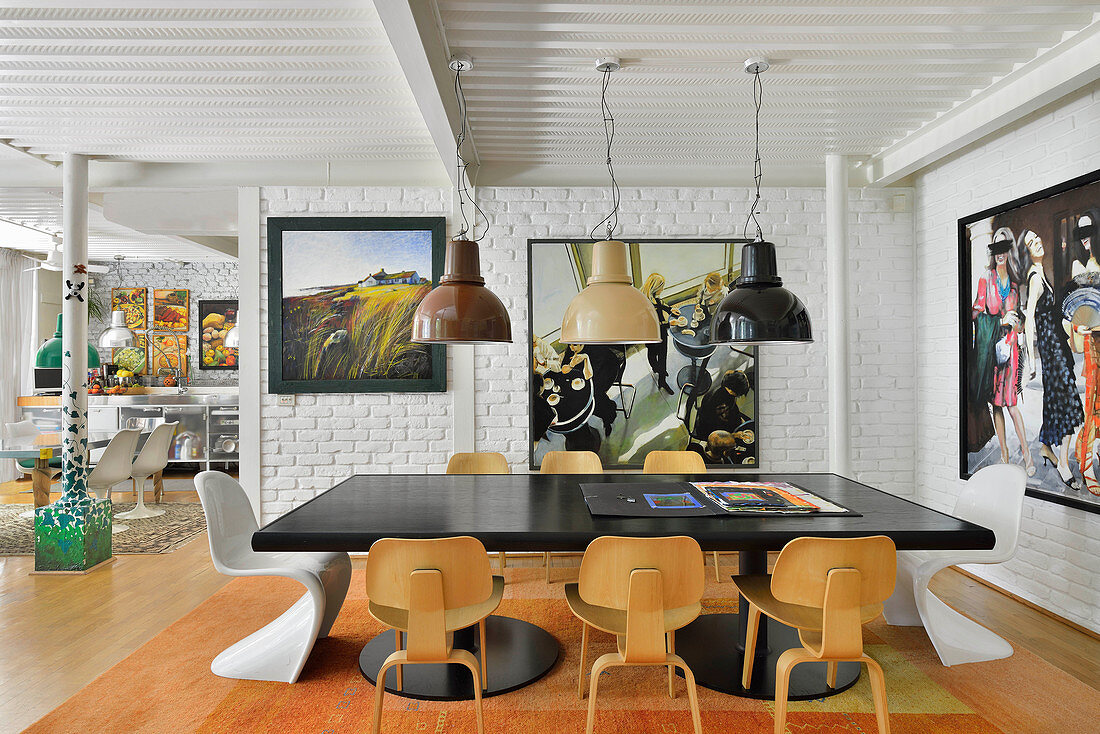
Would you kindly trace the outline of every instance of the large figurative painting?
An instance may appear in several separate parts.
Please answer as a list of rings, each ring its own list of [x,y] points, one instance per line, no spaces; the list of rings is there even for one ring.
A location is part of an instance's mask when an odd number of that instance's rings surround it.
[[[411,342],[412,317],[418,304],[434,285],[442,272],[445,222],[444,217],[297,217],[268,219],[269,389],[271,393],[368,392],[440,392],[445,390],[445,348]]]
[[[635,240],[627,243],[633,284],[649,298],[660,316],[662,343],[646,345],[605,346],[561,344],[559,338],[565,307],[586,283],[592,261],[592,241],[529,240],[529,258],[531,358],[531,468],[538,468],[548,450],[595,450],[606,468],[638,468],[651,450],[688,450],[700,453],[708,464],[754,467],[758,460],[756,436],[756,372],[754,350],[709,345],[710,324],[715,310],[739,272],[742,240]]]
[[[961,475],[966,478],[985,465],[1011,462],[1025,468],[1029,495],[1100,513],[1100,457],[1097,452],[1100,435],[1100,261],[1097,254],[1097,224],[1100,220],[1100,175],[1100,171],[960,220]]]

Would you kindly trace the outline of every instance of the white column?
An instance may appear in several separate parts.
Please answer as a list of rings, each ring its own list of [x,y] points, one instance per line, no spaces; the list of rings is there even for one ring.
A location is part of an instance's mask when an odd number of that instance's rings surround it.
[[[831,472],[843,476],[851,476],[849,411],[850,407],[850,365],[848,323],[848,157],[830,153],[826,158],[826,229],[828,329],[827,342],[829,412],[829,464]]]
[[[261,473],[261,302],[260,189],[255,187],[240,187],[238,191],[238,266],[239,280],[238,303],[238,326],[241,330],[239,353],[239,480],[249,499],[259,522],[262,514]]]
[[[63,299],[62,378],[62,486],[64,498],[79,499],[87,496],[86,484],[89,456],[87,440],[88,299],[90,290],[85,269],[88,261],[87,235],[88,195],[88,157],[72,153],[64,155],[63,170],[63,241],[62,274]]]

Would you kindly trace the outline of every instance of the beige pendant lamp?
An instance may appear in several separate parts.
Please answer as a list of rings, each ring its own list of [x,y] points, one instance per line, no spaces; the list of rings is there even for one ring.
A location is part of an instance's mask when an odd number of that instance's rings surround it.
[[[566,344],[615,344],[656,343],[661,341],[659,320],[652,304],[634,285],[630,274],[627,244],[612,238],[618,223],[619,190],[614,174],[611,152],[614,133],[614,119],[607,104],[606,95],[611,73],[621,68],[617,58],[597,59],[596,69],[602,73],[601,104],[607,149],[606,160],[610,176],[613,205],[612,212],[593,229],[593,236],[601,226],[606,225],[606,239],[593,244],[592,271],[585,287],[571,301],[565,310],[559,342]]]
[[[476,233],[476,213],[484,214],[471,198],[475,219],[472,227],[466,218],[465,203],[468,193],[466,186],[466,163],[461,152],[467,131],[466,104],[461,84],[461,73],[472,68],[472,61],[468,55],[456,53],[448,65],[455,73],[455,90],[459,105],[461,122],[456,144],[459,210],[463,223],[462,228],[447,245],[444,270],[439,285],[430,292],[419,305],[413,317],[412,341],[420,343],[507,343],[512,341],[510,319],[504,305],[496,295],[485,286],[480,271],[479,248]]]

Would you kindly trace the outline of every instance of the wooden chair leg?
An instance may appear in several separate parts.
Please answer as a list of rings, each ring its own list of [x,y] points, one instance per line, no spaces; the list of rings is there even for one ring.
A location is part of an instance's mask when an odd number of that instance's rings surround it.
[[[386,660],[380,669],[376,682],[375,702],[374,711],[374,718],[372,730],[373,734],[380,734],[382,714],[383,702],[385,691],[385,677],[390,667],[396,666],[399,672],[401,669],[401,665],[392,660]]]
[[[609,653],[597,659],[594,664],[591,673],[590,680],[589,701],[586,728],[586,734],[592,734],[594,728],[595,714],[595,709],[599,677],[603,670],[617,663],[618,654],[613,653]]]
[[[695,680],[693,673],[683,660],[679,660],[678,666],[683,670],[689,698],[689,705],[692,716],[694,734],[702,734],[701,720],[700,711]]]
[[[801,662],[813,659],[805,649],[799,648],[793,648],[782,653],[776,665],[775,700],[775,734],[785,734],[786,724],[790,673],[794,666]]]
[[[717,582],[721,582],[720,565],[719,556],[719,552],[713,551],[713,556],[715,571],[715,578]]]
[[[486,648],[486,629],[485,618],[478,623],[479,629],[479,650],[480,672],[481,681],[483,690],[487,688]]]
[[[750,687],[753,669],[759,627],[761,620],[761,610],[750,602],[748,612],[745,646],[743,657],[743,666],[742,685],[746,690]]]
[[[879,734],[889,734],[890,730],[889,723],[889,713],[887,703],[885,681],[884,674],[879,664],[865,654],[860,660],[867,665],[876,713]]]
[[[158,503],[163,501],[164,488],[163,479],[163,470],[156,473],[153,477],[154,483],[154,502]]]
[[[585,664],[589,633],[589,627],[586,623],[582,621],[582,638],[580,652],[580,657],[578,677],[578,693],[579,699],[583,700],[585,695]]]
[[[482,695],[483,682],[480,679],[478,661],[468,652],[464,650],[457,650],[452,652],[451,661],[465,666],[470,670],[473,680],[473,685],[475,697],[475,709],[478,734],[484,734],[483,708]]]
[[[669,697],[674,699],[676,697],[674,685],[675,671],[675,665],[671,664],[667,666],[668,676],[668,691]],[[666,634],[667,642],[666,648],[670,655],[675,654],[675,631],[671,631]]]
[[[835,661],[829,661],[827,664],[827,672],[826,681],[829,688],[835,688],[836,686],[838,670],[838,663]]]
[[[403,667],[398,665],[395,671],[396,682],[395,686],[398,691],[403,690]],[[401,651],[403,648],[403,632],[400,630],[395,630],[395,643],[396,651]]]

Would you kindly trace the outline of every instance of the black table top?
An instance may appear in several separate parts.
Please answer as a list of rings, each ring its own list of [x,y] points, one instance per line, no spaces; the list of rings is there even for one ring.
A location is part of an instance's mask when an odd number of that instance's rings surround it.
[[[426,538],[469,535],[480,539],[488,551],[581,551],[595,538],[606,535],[644,536],[685,535],[695,538],[704,550],[778,550],[797,536],[850,537],[883,534],[893,539],[898,549],[990,549],[996,540],[992,531],[850,480],[831,474],[736,474],[693,475],[602,474],[598,475],[355,475],[264,527],[253,535],[252,546],[257,551],[367,551],[373,542],[383,537]],[[858,517],[785,516],[781,517],[592,517],[578,485],[585,482],[732,481],[787,481],[862,514]]]

